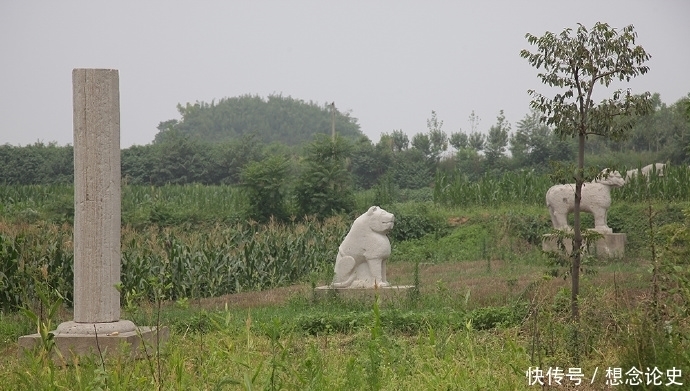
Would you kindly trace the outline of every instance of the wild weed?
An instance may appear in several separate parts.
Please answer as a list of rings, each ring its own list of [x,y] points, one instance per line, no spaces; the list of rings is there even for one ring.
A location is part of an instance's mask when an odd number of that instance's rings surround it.
[[[383,355],[383,347],[384,343],[383,336],[383,330],[381,322],[381,317],[379,305],[379,296],[376,294],[372,310],[373,319],[370,328],[370,340],[367,346],[368,361],[366,370],[367,374],[367,381],[368,389],[375,391],[381,390],[382,385],[382,367],[384,358]]]

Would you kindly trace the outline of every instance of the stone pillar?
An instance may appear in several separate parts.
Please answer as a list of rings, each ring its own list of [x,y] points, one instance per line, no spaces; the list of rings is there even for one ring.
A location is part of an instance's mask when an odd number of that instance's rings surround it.
[[[74,168],[75,172],[74,187],[75,216],[74,223],[74,322],[67,322],[58,326],[57,333],[84,334],[122,332],[136,330],[131,321],[120,321],[120,292],[115,288],[120,279],[121,195],[119,83],[118,71],[105,69],[73,69],[73,88]]]
[[[121,248],[121,177],[120,144],[119,79],[118,70],[100,69],[73,69],[73,107],[75,188],[74,248],[74,320],[62,323],[53,332],[57,348],[64,354],[87,354],[107,348],[111,352],[117,352],[122,341],[129,343],[132,348],[132,354],[136,355],[142,343],[154,345],[167,336],[167,328],[158,329],[149,327],[136,327],[133,322],[120,319],[120,293],[115,286],[120,282]],[[34,348],[40,340],[38,334],[20,337],[19,345],[24,348]]]
[[[102,69],[74,69],[73,74],[74,181],[74,321],[80,323],[97,323],[118,321],[120,317],[120,294],[114,286],[120,281],[121,193],[119,83],[118,71]]]

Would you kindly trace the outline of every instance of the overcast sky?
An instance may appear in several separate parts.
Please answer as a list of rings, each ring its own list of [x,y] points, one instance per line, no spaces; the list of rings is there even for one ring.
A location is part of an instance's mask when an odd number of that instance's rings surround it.
[[[39,141],[72,144],[72,68],[108,68],[120,70],[121,147],[152,143],[160,121],[180,118],[176,105],[250,94],[265,97],[273,93],[321,104],[334,101],[339,111],[349,111],[372,141],[377,142],[381,133],[401,129],[410,136],[426,130],[426,121],[435,109],[446,133],[471,130],[468,118],[473,110],[480,118],[479,130],[486,132],[502,108],[512,127],[529,112],[527,89],[544,90],[536,76],[537,71],[518,55],[521,49],[535,49],[523,38],[527,32],[540,36],[546,31],[558,32],[581,23],[590,28],[598,20],[619,28],[633,23],[640,43],[651,56],[649,72],[628,85],[636,93],[647,91],[660,93],[662,101],[669,105],[690,93],[690,0],[604,0],[406,1],[250,0],[206,1],[141,0],[133,1],[58,1],[0,0],[0,144],[25,145]]]

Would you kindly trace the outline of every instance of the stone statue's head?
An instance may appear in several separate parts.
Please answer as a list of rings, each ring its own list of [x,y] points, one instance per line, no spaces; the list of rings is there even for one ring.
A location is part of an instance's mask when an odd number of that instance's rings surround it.
[[[390,231],[393,228],[395,219],[393,214],[377,206],[371,206],[368,210],[363,216],[371,230],[375,232],[386,233]]]
[[[607,169],[602,170],[602,177],[595,182],[600,183],[613,187],[620,187],[625,184],[625,180],[622,176],[618,171],[613,171],[607,168]]]

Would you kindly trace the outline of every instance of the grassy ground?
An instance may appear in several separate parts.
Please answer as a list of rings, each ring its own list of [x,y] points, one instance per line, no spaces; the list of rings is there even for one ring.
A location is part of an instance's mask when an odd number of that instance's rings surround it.
[[[56,366],[42,350],[25,354],[18,352],[17,337],[37,331],[20,313],[0,315],[0,390],[32,389],[41,390],[146,390],[489,390],[555,389],[606,390],[606,369],[659,368],[664,384],[670,381],[667,370],[681,369],[683,386],[670,386],[663,389],[689,389],[690,353],[687,313],[680,310],[677,292],[661,292],[663,322],[652,322],[652,275],[640,215],[644,206],[615,214],[613,221],[635,236],[624,259],[585,261],[581,280],[580,324],[570,322],[570,283],[566,269],[540,252],[534,234],[550,224],[543,208],[501,209],[437,210],[427,206],[423,212],[444,222],[442,228],[415,238],[395,239],[388,269],[389,281],[400,286],[418,283],[418,290],[409,290],[396,296],[367,297],[351,299],[314,294],[313,287],[328,283],[328,273],[310,275],[303,283],[259,292],[244,292],[217,297],[157,303],[135,302],[123,308],[123,317],[141,325],[166,325],[171,336],[159,352],[151,352],[150,357],[134,361],[109,351],[102,362],[99,357],[85,358],[78,365]],[[530,385],[526,370],[537,367],[542,369],[581,370],[585,377],[579,386],[563,377],[560,384]],[[53,325],[73,318],[68,309],[62,308],[53,320]],[[410,236],[425,222],[410,219],[407,228]],[[678,204],[659,207],[670,216],[677,215]],[[399,206],[399,215],[418,210],[420,206]]]
[[[346,300],[326,297],[314,297],[310,285],[303,284],[261,292],[247,292],[221,297],[163,304],[160,321],[171,329],[171,337],[158,356],[135,361],[108,356],[103,365],[96,359],[64,368],[55,367],[38,353],[25,356],[18,355],[15,338],[30,331],[26,321],[17,315],[3,318],[0,377],[8,380],[0,385],[0,389],[121,389],[326,389],[413,389],[504,390],[529,389],[525,372],[531,366],[581,367],[585,371],[603,370],[620,362],[616,341],[624,332],[607,311],[629,306],[646,295],[647,275],[642,264],[619,261],[596,266],[596,273],[587,274],[583,281],[583,317],[592,317],[581,333],[588,337],[588,351],[577,365],[572,359],[565,336],[568,280],[546,276],[544,264],[495,259],[419,265],[420,292],[417,298],[405,294],[392,298],[380,298],[380,306],[371,299]],[[413,283],[415,265],[408,262],[391,262],[389,276],[395,284]],[[155,305],[143,304],[123,316],[141,325],[156,324],[157,312]],[[72,319],[69,311],[63,310],[55,321]],[[596,382],[576,389],[600,389],[603,383]]]

